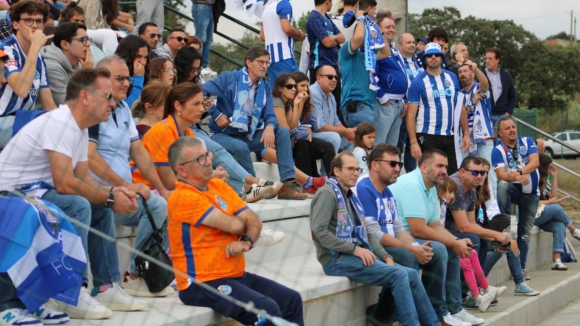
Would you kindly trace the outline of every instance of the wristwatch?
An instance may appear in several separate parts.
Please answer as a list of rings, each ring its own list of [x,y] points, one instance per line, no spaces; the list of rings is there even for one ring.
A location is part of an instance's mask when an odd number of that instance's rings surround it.
[[[521,169],[517,169],[517,171],[520,175],[524,175],[523,174]]]
[[[248,234],[244,235],[238,240],[241,241],[246,241],[250,242],[250,248],[251,250],[254,246],[254,242],[252,238],[248,235],[246,235]]]
[[[104,205],[105,208],[112,208],[115,202],[114,198],[114,194],[111,190],[109,193],[109,196],[105,204]]]

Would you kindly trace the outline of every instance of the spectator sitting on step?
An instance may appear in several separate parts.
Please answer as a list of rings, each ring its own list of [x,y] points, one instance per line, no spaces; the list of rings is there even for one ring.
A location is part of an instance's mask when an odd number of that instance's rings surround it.
[[[187,46],[190,46],[194,48],[200,53],[201,53],[202,49],[202,45],[201,41],[198,37],[194,36],[188,36]]]
[[[166,39],[166,43],[161,47],[153,50],[155,53],[156,57],[160,57],[169,59],[173,61],[178,51],[186,45],[187,39],[186,35],[184,30],[179,28],[170,30],[168,34]]]
[[[161,40],[161,35],[158,27],[155,23],[151,22],[147,22],[140,25],[138,31],[138,35],[148,43],[150,47],[151,51],[157,48],[160,38]],[[150,55],[150,59],[156,58],[151,52]]]
[[[235,154],[236,158],[245,169],[255,176],[255,172],[250,153],[258,151],[262,152],[262,157],[272,163],[276,163],[283,186],[278,194],[278,199],[294,199],[301,200],[307,198],[307,194],[301,193],[298,189],[313,187],[317,189],[324,184],[324,178],[312,178],[294,167],[293,163],[289,130],[279,126],[274,112],[272,94],[269,83],[264,79],[269,62],[270,54],[262,47],[252,47],[245,55],[245,67],[231,72],[224,72],[216,78],[204,84],[204,96],[217,95],[217,105],[213,106],[209,112],[210,116],[210,132],[213,133],[212,139],[224,147],[229,152]]]
[[[176,270],[176,277],[180,300],[186,305],[208,307],[245,325],[273,325],[240,306],[215,294],[200,286],[199,281],[234,299],[252,303],[258,309],[263,309],[273,316],[303,326],[303,302],[298,292],[268,279],[245,271],[245,260],[244,253],[250,250],[259,237],[262,223],[256,213],[243,202],[234,190],[221,180],[213,177],[212,159],[213,155],[198,138],[186,136],[177,139],[168,150],[169,166],[178,180],[168,202],[169,223],[168,228],[173,266]],[[202,96],[199,85],[189,84],[178,85],[176,89],[190,85],[198,90],[195,100],[196,106],[202,110]]]
[[[306,78],[304,81],[306,88],[298,92],[298,85],[289,73],[280,73],[273,85],[273,100],[274,110],[280,127],[287,128],[290,132],[290,136],[293,142],[293,155],[296,168],[308,175],[319,177],[316,160],[321,158],[325,171],[330,171],[330,164],[335,155],[334,148],[332,144],[324,140],[312,137],[311,123],[309,117],[308,120],[303,120],[303,113],[308,102],[309,105],[308,82]],[[316,187],[310,187],[306,191],[313,194],[316,192]]]
[[[132,108],[133,117],[140,118],[136,123],[136,127],[139,134],[140,139],[143,140],[143,137],[148,130],[155,124],[163,119],[165,103],[173,87],[160,80],[151,80],[144,88],[141,94],[141,98],[135,102]]]
[[[87,28],[87,33],[91,40],[92,45],[97,45],[107,54],[113,54],[116,50],[118,46],[118,40],[116,32],[108,28],[94,29]],[[77,2],[71,1],[65,9],[61,11],[61,15],[58,23],[70,22],[74,22],[85,26],[85,13],[82,7],[77,4]]]
[[[173,61],[175,68],[177,71],[176,73],[177,83],[187,82],[191,82],[199,84],[203,84],[202,76],[200,76],[202,57],[200,53],[196,49],[192,47],[184,47],[178,51]]]
[[[170,59],[162,58],[154,58],[149,63],[149,72],[148,83],[149,83],[155,80],[159,80],[169,86],[175,86],[177,83],[177,71],[175,68],[174,64]]]
[[[115,54],[125,61],[129,69],[129,75],[131,78],[127,97],[124,102],[130,107],[132,106],[134,102],[140,98],[143,87],[147,82],[146,78],[148,75],[148,67],[150,47],[145,40],[135,35],[129,35],[120,42]]]

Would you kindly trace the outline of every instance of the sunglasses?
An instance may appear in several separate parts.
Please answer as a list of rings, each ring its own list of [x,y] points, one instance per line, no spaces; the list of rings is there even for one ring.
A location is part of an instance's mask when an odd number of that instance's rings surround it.
[[[152,33],[148,36],[153,39],[154,38],[161,38],[161,36],[163,35],[159,34]],[[180,41],[179,39],[178,41]]]
[[[400,169],[402,167],[404,163],[399,161],[383,160],[375,160],[381,162],[385,162],[389,163],[390,167],[394,168],[395,167],[398,165]]]
[[[333,80],[338,78],[338,76],[336,75],[322,75],[320,76],[324,76],[326,77],[330,80],[332,81]]]
[[[282,86],[289,90],[290,90],[294,89],[292,88],[297,89],[297,86],[299,85],[295,84],[286,84]]]
[[[470,174],[475,177],[479,176],[477,175],[485,176],[487,173],[487,171],[483,170],[477,170],[463,169],[472,173]]]
[[[440,55],[438,54],[428,54],[424,56],[427,58],[432,58],[437,57]]]
[[[185,42],[188,40],[186,39],[188,38],[184,37],[178,36],[180,37],[170,37],[171,39],[175,39],[179,42]]]
[[[109,102],[111,101],[115,98],[114,97],[113,93],[110,93],[106,95],[102,94],[94,93],[93,94],[106,99],[108,103]]]

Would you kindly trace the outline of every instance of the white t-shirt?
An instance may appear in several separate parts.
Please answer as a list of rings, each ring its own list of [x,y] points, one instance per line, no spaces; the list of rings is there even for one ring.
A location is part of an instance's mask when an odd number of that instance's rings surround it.
[[[0,190],[6,190],[10,191],[21,188],[35,182],[42,181],[54,186],[53,179],[47,154],[48,150],[64,154],[72,159],[72,169],[76,167],[77,163],[87,161],[88,143],[88,129],[81,130],[74,119],[68,105],[61,105],[59,108],[40,116],[27,124],[15,135],[0,154]],[[43,188],[26,193],[28,197],[41,197],[47,190]]]

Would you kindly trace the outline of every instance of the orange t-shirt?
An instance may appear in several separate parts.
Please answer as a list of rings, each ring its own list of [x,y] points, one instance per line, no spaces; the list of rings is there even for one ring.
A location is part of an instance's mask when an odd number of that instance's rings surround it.
[[[230,242],[239,240],[240,236],[211,227],[202,224],[204,218],[214,210],[218,209],[229,215],[236,215],[248,209],[247,205],[235,192],[230,186],[220,179],[213,178],[208,184],[208,190],[204,191],[184,182],[178,181],[168,200],[168,223],[167,227],[173,266],[176,270],[184,273],[200,282],[205,282],[223,278],[233,278],[242,276],[245,269],[244,253],[227,258],[225,248]],[[189,280],[176,274],[177,284],[180,291],[188,288],[191,282]]]
[[[168,155],[168,150],[172,143],[180,137],[176,122],[170,114],[167,118],[157,123],[143,136],[142,143],[151,156],[155,166],[169,166]],[[139,169],[135,167],[134,162],[130,162],[132,170],[132,179],[133,183],[141,183],[145,184],[153,190],[154,188],[146,178],[142,174]],[[194,133],[189,127],[186,131],[185,135],[195,137]]]

